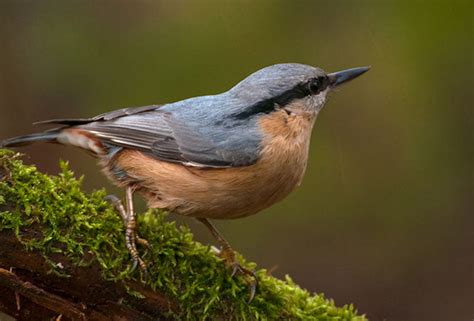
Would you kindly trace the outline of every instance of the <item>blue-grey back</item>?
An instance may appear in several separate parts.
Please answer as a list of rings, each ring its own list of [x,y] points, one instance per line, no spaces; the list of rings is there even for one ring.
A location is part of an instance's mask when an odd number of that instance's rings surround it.
[[[258,120],[263,114],[262,109],[254,108],[260,104],[268,104],[271,111],[275,106],[273,99],[288,91],[292,90],[301,83],[313,77],[324,75],[324,71],[318,68],[300,64],[293,63],[291,64],[279,64],[270,66],[253,73],[228,91],[221,94],[196,97],[169,104],[163,106],[159,109],[171,113],[171,118],[179,124],[186,124],[182,131],[189,130],[206,140],[210,145],[218,147],[220,150],[237,154],[242,153],[253,159],[258,155],[263,134],[258,126]]]
[[[299,64],[282,64],[266,67],[254,73],[226,92],[215,95],[196,97],[160,106],[156,108],[142,107],[136,114],[134,109],[128,110],[126,115],[115,112],[102,115],[93,122],[81,126],[109,144],[140,149],[162,160],[201,166],[222,167],[251,165],[256,162],[260,156],[261,144],[264,134],[259,127],[259,118],[277,108],[277,104],[284,104],[295,95],[308,94],[297,87],[308,80],[325,74],[321,69]]]

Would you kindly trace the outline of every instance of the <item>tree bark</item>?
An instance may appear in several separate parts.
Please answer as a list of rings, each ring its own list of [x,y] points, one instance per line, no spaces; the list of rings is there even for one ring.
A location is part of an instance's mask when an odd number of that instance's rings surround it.
[[[55,260],[61,263],[70,276],[67,278],[51,273],[48,265],[42,255],[35,252],[27,251],[18,240],[13,232],[3,230],[0,234],[0,310],[12,316],[18,320],[93,320],[101,321],[110,320],[166,320],[164,313],[175,310],[177,305],[170,298],[145,287],[139,282],[114,282],[102,280],[98,265],[79,267],[72,265],[66,257],[56,253]],[[137,298],[127,293],[126,286],[139,292],[144,298]],[[41,233],[41,231],[31,230],[30,233]]]

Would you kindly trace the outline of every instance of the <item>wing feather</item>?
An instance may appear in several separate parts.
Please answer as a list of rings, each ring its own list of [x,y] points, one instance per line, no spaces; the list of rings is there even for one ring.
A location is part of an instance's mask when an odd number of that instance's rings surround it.
[[[257,132],[248,126],[244,128],[220,128],[207,113],[213,108],[200,109],[202,103],[207,97],[200,97],[183,105],[184,101],[174,104],[124,108],[99,115],[92,118],[76,119],[56,119],[39,122],[36,124],[58,124],[63,126],[55,129],[74,127],[87,131],[99,139],[107,145],[141,150],[163,161],[179,163],[189,166],[210,167],[214,168],[244,166],[255,163],[259,156],[258,149],[260,138]],[[218,103],[215,107],[219,111]]]
[[[125,109],[98,116],[87,123],[75,126],[91,133],[107,144],[121,147],[137,149],[148,153],[158,159],[170,162],[175,162],[190,166],[209,167],[229,167],[250,165],[256,161],[255,150],[227,150],[225,141],[219,139],[219,135],[201,133],[195,121],[187,121],[173,117],[173,113],[155,108],[144,108],[139,112],[135,112]]]

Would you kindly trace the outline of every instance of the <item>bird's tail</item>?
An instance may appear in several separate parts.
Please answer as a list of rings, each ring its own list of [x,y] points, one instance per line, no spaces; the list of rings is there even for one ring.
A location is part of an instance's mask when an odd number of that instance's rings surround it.
[[[52,130],[49,131],[21,136],[10,138],[0,142],[0,147],[13,147],[27,145],[38,142],[57,142],[57,140],[60,130]]]
[[[0,147],[14,147],[27,145],[38,142],[57,143],[66,145],[70,145],[84,149],[98,155],[106,153],[107,149],[99,140],[86,131],[73,127],[62,127],[43,132],[10,138],[0,142]]]

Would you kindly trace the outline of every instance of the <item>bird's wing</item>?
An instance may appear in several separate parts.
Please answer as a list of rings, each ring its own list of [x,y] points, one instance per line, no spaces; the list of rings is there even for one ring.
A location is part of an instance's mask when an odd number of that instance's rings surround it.
[[[258,158],[258,138],[254,133],[240,134],[238,129],[227,130],[222,128],[216,128],[209,130],[208,124],[190,119],[177,117],[172,112],[160,109],[157,105],[130,109],[123,109],[100,115],[90,119],[74,120],[59,120],[53,123],[59,123],[67,126],[71,126],[85,130],[98,138],[107,145],[137,149],[147,153],[158,159],[169,162],[181,163],[185,165],[204,167],[229,167],[246,166],[254,163]]]

